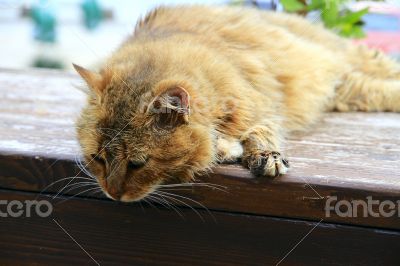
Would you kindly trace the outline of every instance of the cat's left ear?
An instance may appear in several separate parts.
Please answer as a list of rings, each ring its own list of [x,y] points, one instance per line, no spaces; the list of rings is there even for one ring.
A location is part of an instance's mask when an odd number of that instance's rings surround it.
[[[88,70],[78,65],[74,64],[73,65],[73,66],[78,73],[85,81],[92,90],[99,96],[101,95],[103,88],[103,78],[101,74]]]
[[[151,103],[148,108],[148,112],[155,116],[155,125],[159,128],[167,129],[176,127],[183,124],[189,124],[190,105],[189,107],[190,98],[189,94],[183,87],[177,86],[175,87],[169,88],[164,91],[157,96],[155,98]]]

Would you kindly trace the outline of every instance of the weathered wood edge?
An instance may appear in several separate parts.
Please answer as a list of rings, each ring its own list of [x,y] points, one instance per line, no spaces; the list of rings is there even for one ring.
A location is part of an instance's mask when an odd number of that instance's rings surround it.
[[[190,201],[185,202],[195,208],[202,209],[201,203],[210,210],[217,210],[230,212],[300,219],[329,222],[400,230],[400,218],[396,215],[389,217],[362,217],[360,210],[358,217],[350,218],[337,216],[333,211],[328,218],[325,209],[328,197],[337,197],[337,201],[342,200],[366,200],[369,195],[375,200],[383,201],[388,200],[395,202],[400,198],[400,192],[367,190],[363,188],[352,188],[292,182],[288,183],[278,179],[241,178],[229,171],[216,171],[206,176],[199,177],[198,182],[211,182],[226,187],[226,192],[209,188],[196,188],[186,191],[175,191],[179,195],[188,197],[200,203],[200,205]],[[80,171],[75,162],[70,160],[21,155],[0,155],[0,187],[4,189],[20,190],[54,194],[68,184],[69,180],[57,183],[53,186],[48,187],[51,183],[68,176],[85,176]],[[104,199],[105,195],[99,194],[83,193],[78,196]],[[71,195],[83,192],[83,188],[69,191],[65,195]],[[73,184],[80,180],[75,180],[70,184]]]
[[[28,218],[2,218],[0,247],[2,251],[0,262],[5,265],[18,263],[62,265],[79,264],[95,264],[60,227],[64,228],[100,265],[245,265],[274,265],[283,259],[286,265],[399,265],[399,259],[397,255],[400,243],[400,232],[331,224],[248,215],[213,212],[214,219],[204,210],[197,210],[204,220],[200,219],[196,213],[189,209],[182,209],[182,218],[167,210],[151,208],[141,209],[139,205],[121,204],[109,201],[73,199],[59,205],[55,205],[52,214],[48,217],[38,217],[34,214]],[[22,201],[36,199],[37,194],[0,190],[0,199]],[[298,247],[288,254],[295,244],[299,243]]]

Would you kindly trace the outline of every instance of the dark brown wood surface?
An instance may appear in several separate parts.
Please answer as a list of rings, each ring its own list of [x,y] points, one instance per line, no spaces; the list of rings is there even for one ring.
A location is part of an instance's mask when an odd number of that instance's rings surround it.
[[[387,266],[400,264],[398,253],[400,246],[400,233],[388,230],[378,230],[359,227],[281,219],[263,216],[236,214],[214,211],[213,218],[205,211],[199,211],[204,221],[188,208],[181,208],[184,219],[177,218],[173,213],[165,209],[141,208],[139,204],[119,204],[107,200],[83,199],[77,200],[73,199],[55,206],[53,214],[49,217],[9,218],[0,220],[0,265],[226,265],[345,265],[383,265]],[[37,198],[37,194],[0,191],[0,200],[31,200]]]
[[[308,132],[292,136],[286,146],[286,152],[291,162],[292,168],[288,175],[275,179],[253,178],[247,170],[238,165],[223,165],[216,167],[210,175],[199,178],[199,180],[226,186],[227,193],[212,189],[198,188],[180,194],[198,201],[210,209],[230,212],[306,219],[316,221],[324,218],[324,221],[395,229],[400,229],[400,220],[398,216],[385,217],[367,217],[343,218],[336,215],[325,217],[325,202],[328,197],[337,196],[339,200],[365,199],[372,195],[374,199],[395,201],[400,199],[400,114],[382,113],[365,114],[361,113],[343,114],[334,113],[326,115],[322,121]],[[75,138],[74,121],[84,103],[84,94],[74,87],[82,83],[75,75],[49,71],[22,71],[0,70],[0,187],[6,189],[33,191],[39,192],[53,182],[68,176],[75,176],[79,171],[73,160],[81,155]],[[56,185],[46,189],[46,193],[54,193],[66,184],[61,182]],[[198,208],[202,207],[189,201],[187,203]],[[101,194],[91,196],[101,198]]]

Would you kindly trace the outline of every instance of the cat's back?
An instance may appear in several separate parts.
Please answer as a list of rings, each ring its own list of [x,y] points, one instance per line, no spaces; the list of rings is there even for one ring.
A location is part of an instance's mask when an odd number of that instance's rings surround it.
[[[288,43],[293,43],[294,38],[322,45],[333,50],[337,49],[338,45],[345,45],[345,43],[333,33],[324,29],[321,25],[316,25],[299,16],[295,15],[262,10],[244,7],[220,6],[208,6],[194,5],[192,6],[160,7],[153,10],[143,19],[137,25],[136,32],[141,32],[156,37],[164,37],[184,33],[186,36],[191,35],[202,42],[217,43],[220,45],[226,44],[230,47],[248,48],[265,47],[274,47],[277,43],[284,46]]]
[[[250,24],[257,25],[261,20],[263,15],[267,15],[271,12],[265,11],[261,11],[250,8],[220,6],[210,7],[212,6],[190,5],[185,6],[159,7],[153,10],[149,13],[138,24],[138,28],[144,27],[149,28],[167,28],[179,30],[186,32],[198,33],[215,31],[234,26],[235,27],[242,25],[250,26]]]

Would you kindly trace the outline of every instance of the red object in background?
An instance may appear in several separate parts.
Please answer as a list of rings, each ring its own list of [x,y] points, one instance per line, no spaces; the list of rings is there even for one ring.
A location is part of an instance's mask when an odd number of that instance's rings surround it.
[[[376,48],[390,54],[396,54],[400,53],[400,33],[395,34],[391,32],[368,32],[366,38],[361,40],[357,40],[354,42],[368,45],[370,47]]]

